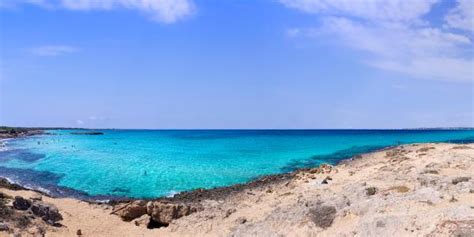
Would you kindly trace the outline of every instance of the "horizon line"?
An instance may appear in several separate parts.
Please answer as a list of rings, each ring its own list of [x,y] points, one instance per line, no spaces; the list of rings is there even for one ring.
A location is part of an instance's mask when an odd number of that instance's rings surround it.
[[[474,127],[465,126],[453,127],[417,127],[395,128],[97,128],[75,127],[57,127],[41,126],[37,127],[0,125],[0,127],[17,128],[31,129],[58,130],[120,130],[198,130],[259,130],[296,130],[294,131],[303,130],[439,130],[462,129],[468,130],[470,129],[474,129]]]

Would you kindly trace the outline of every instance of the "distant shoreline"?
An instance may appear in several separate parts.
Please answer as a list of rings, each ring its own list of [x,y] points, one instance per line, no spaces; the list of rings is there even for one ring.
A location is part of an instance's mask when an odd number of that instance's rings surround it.
[[[43,129],[23,128],[0,128],[0,139],[7,139],[14,138],[25,137],[29,136],[46,134],[45,130]]]
[[[45,131],[50,130],[84,130],[88,131],[101,130],[129,130],[134,131],[138,130],[161,131],[207,131],[205,130],[214,131],[233,131],[237,130],[246,131],[346,131],[344,130],[351,131],[392,131],[401,130],[405,131],[418,130],[474,130],[474,127],[429,127],[399,128],[91,128],[69,127],[26,127],[4,126],[0,126],[0,131],[4,128],[9,128],[31,130],[41,130]]]

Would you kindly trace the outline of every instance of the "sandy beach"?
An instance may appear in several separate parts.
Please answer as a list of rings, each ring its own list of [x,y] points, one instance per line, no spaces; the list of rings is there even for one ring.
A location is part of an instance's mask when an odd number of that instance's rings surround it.
[[[134,200],[111,204],[90,203],[68,198],[52,198],[33,191],[23,190],[3,184],[0,190],[4,203],[3,210],[11,210],[10,217],[4,215],[0,217],[1,236],[12,236],[19,233],[23,236],[214,236],[474,236],[474,144],[443,144],[419,144],[405,145],[355,157],[336,166],[323,165],[316,168],[299,170],[291,173],[266,177],[247,184],[209,190],[200,190],[179,194],[174,197],[155,200]],[[51,215],[39,215],[31,209],[35,206],[48,206]],[[26,200],[26,210],[18,210],[22,200]],[[61,216],[54,219],[56,207]],[[21,222],[21,218],[30,220]]]

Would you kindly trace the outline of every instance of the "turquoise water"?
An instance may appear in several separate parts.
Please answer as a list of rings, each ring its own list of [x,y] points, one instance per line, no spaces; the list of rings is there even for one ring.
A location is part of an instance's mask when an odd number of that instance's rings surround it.
[[[73,135],[67,130],[55,130],[53,135],[44,135],[3,141],[4,147],[0,149],[0,175],[27,186],[45,190],[56,196],[101,197],[124,197],[147,198],[169,195],[177,192],[199,188],[208,188],[241,183],[262,175],[281,173],[304,167],[315,166],[323,162],[334,164],[343,159],[362,153],[398,144],[420,142],[474,142],[474,130],[102,130],[105,135]]]

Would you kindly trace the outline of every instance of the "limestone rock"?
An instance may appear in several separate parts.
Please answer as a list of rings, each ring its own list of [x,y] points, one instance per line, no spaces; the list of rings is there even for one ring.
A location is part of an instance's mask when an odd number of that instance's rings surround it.
[[[194,212],[196,212],[196,208],[186,204],[182,203],[171,203],[159,201],[150,201],[147,205],[147,213],[152,217],[150,218],[160,224],[164,225],[168,225],[172,220],[182,218],[180,217],[186,216]]]
[[[123,207],[119,207],[123,209],[120,209],[120,210],[115,213],[120,216],[122,220],[127,221],[131,221],[148,213],[147,212],[146,202],[136,201],[130,204],[125,204],[127,205]]]
[[[148,225],[150,221],[150,216],[149,216],[146,214],[139,217],[134,220],[134,224],[137,226],[146,226],[144,227],[148,226]]]

